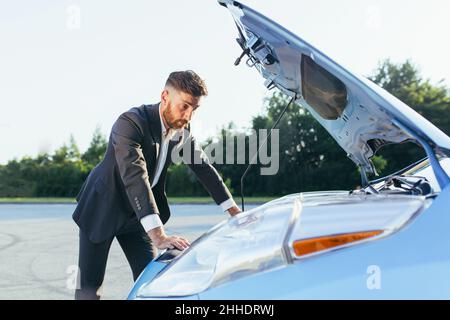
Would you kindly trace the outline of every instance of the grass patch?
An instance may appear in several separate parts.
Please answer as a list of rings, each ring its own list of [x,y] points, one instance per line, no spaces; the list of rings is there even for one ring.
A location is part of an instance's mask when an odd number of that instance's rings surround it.
[[[2,197],[4,198],[0,198],[0,203],[75,203],[75,198],[57,197]]]

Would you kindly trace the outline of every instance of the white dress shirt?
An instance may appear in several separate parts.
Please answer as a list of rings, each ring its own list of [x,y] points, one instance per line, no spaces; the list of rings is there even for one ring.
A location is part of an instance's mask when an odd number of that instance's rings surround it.
[[[163,168],[166,161],[169,143],[169,142],[175,135],[179,130],[173,129],[166,129],[163,122],[162,118],[161,103],[159,106],[159,113],[161,124],[161,141],[160,150],[157,162],[156,172],[151,186],[153,188],[157,184]],[[158,214],[151,214],[142,218],[140,221],[146,232],[163,225],[160,219]],[[235,200],[231,198],[219,204],[224,212],[225,211],[236,205]]]

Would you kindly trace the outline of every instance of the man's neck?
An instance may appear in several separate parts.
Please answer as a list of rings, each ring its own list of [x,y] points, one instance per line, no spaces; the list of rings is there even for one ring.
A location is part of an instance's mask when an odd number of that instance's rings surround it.
[[[166,130],[167,132],[170,128],[164,116],[163,111],[164,108],[161,103],[161,108],[159,108],[160,117],[161,117],[163,123]]]

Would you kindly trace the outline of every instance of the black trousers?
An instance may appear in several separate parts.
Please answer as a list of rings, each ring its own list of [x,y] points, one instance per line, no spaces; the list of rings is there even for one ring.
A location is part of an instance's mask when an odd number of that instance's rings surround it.
[[[157,249],[153,246],[149,237],[136,217],[132,217],[125,225],[115,236],[101,243],[92,243],[84,233],[80,229],[79,238],[79,246],[78,277],[77,281],[78,287],[75,292],[75,300],[85,300],[100,299],[99,289],[102,285],[104,278],[108,255],[112,242],[116,237],[127,259],[132,271],[134,280],[136,280],[143,270],[156,255]]]

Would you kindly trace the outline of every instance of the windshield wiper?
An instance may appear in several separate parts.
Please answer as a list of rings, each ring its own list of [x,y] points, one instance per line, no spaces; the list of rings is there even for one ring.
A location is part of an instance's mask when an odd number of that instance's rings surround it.
[[[428,180],[424,177],[416,176],[406,176],[396,175],[390,177],[385,181],[384,186],[379,190],[381,191],[385,190],[389,190],[389,187],[393,185],[395,188],[399,188],[404,190],[413,195],[427,195],[433,193],[433,189],[430,184]]]

